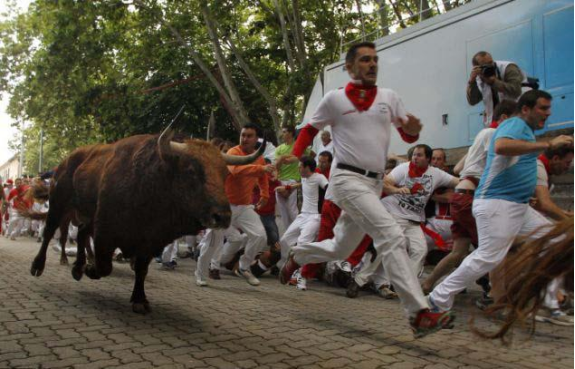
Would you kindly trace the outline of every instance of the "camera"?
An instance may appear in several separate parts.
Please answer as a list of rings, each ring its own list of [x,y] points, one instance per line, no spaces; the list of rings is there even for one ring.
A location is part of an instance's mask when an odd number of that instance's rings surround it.
[[[488,78],[496,75],[496,66],[493,64],[489,64],[491,65],[481,65],[480,67],[482,76]]]

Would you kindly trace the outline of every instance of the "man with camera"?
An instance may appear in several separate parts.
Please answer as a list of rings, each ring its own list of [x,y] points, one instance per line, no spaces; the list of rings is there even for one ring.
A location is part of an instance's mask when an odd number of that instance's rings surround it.
[[[495,107],[504,99],[517,100],[522,92],[522,86],[526,85],[527,79],[525,75],[515,63],[506,61],[494,61],[492,57],[488,52],[480,51],[473,56],[472,61],[473,66],[467,86],[467,100],[470,105],[476,105],[482,100],[484,104],[484,125],[496,128],[495,124],[492,118]]]

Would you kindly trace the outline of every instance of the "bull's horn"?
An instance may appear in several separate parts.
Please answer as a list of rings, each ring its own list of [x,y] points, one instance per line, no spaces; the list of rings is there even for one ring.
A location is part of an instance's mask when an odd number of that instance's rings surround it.
[[[266,144],[266,140],[264,140],[258,150],[253,153],[249,155],[243,156],[228,155],[223,153],[221,154],[223,158],[227,165],[245,165],[249,164],[253,162],[261,155],[262,155],[265,150]]]
[[[172,141],[170,141],[170,149],[174,152],[184,154],[188,152],[186,144]]]
[[[174,132],[170,129],[169,128],[165,130],[164,130],[158,139],[158,148],[160,155],[161,158],[164,159],[168,158],[171,154],[171,140],[174,136]]]

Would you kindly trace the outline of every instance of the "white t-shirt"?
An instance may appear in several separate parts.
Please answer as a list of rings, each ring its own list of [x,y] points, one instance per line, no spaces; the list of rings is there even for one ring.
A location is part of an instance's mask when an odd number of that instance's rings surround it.
[[[464,163],[464,167],[460,174],[460,178],[471,177],[480,178],[484,171],[490,142],[493,135],[496,130],[493,128],[485,128],[477,134],[472,145],[469,149]]]
[[[549,180],[547,172],[545,168],[545,166],[542,161],[538,159],[537,162],[537,186],[544,186],[548,188],[550,187],[549,184]]]
[[[301,179],[302,187],[303,202],[301,212],[302,213],[318,214],[321,213],[321,209],[319,208],[320,196],[320,190],[324,190],[328,184],[328,180],[323,174],[317,173],[313,173],[310,177]]]
[[[318,146],[318,150],[316,153],[316,158],[315,156],[316,162],[318,162],[320,154],[326,151],[330,152],[332,155],[333,157],[333,141],[331,141],[328,143],[329,144],[324,146],[323,143],[324,142],[320,142]]]
[[[406,111],[400,98],[392,89],[378,88],[377,94],[373,103],[367,111],[359,112],[345,94],[345,89],[332,90],[324,96],[309,123],[315,128],[320,130],[327,126],[331,126],[333,144],[334,148],[334,162],[347,164],[370,171],[384,173],[393,121],[397,116],[406,120]]]
[[[425,173],[420,177],[410,178],[408,174],[409,170],[409,163],[404,163],[394,168],[389,175],[398,186],[411,189],[411,194],[407,195],[399,194],[387,196],[381,200],[388,211],[392,214],[401,218],[421,222],[425,221],[425,207],[435,190],[442,187],[450,187],[450,183],[455,179],[455,177],[437,168],[429,166]]]

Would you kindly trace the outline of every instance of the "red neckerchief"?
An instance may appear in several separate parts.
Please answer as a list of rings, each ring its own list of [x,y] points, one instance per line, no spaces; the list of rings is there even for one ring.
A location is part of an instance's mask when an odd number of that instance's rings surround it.
[[[443,251],[445,251],[449,250],[448,246],[442,236],[438,233],[426,227],[425,224],[421,223],[420,222],[420,226],[424,234],[428,235],[433,241],[438,248],[439,249]]]
[[[420,168],[417,166],[412,162],[410,162],[409,165],[409,170],[408,174],[410,178],[413,178],[420,177],[425,173],[428,168],[428,166],[423,167],[425,168]]]
[[[550,166],[549,159],[543,154],[541,154],[538,158],[544,165],[547,175],[549,176],[551,175],[550,170]]]
[[[499,124],[498,123],[497,121],[493,120],[489,126],[489,128],[492,128],[497,129]]]
[[[369,109],[375,99],[377,92],[377,86],[368,86],[358,85],[351,82],[346,85],[345,92],[349,99],[357,109],[359,111],[365,111]]]

